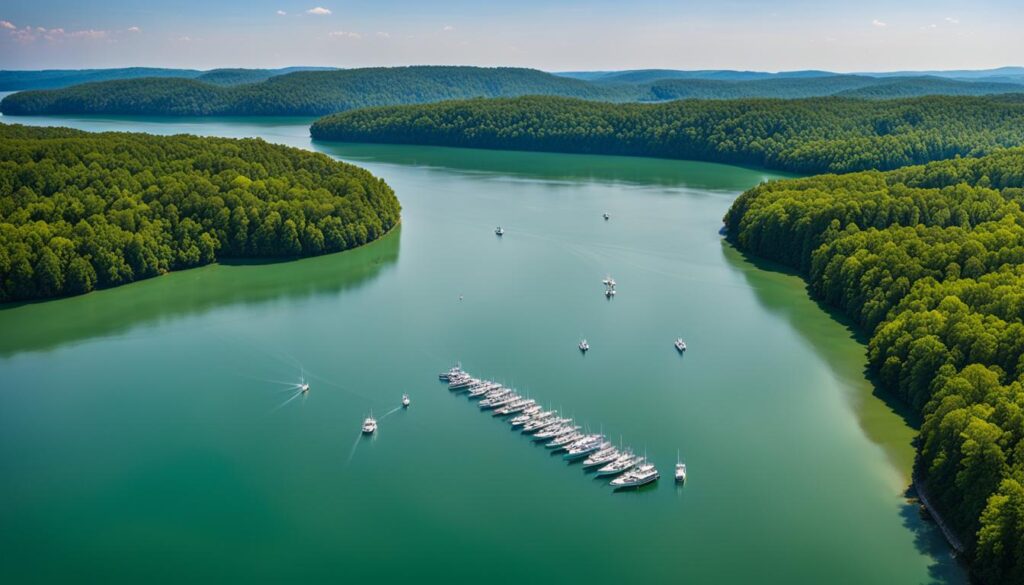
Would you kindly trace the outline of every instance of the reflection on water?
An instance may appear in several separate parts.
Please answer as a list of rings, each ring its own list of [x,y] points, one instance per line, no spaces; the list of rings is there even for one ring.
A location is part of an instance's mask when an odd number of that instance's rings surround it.
[[[734,193],[747,189],[753,184],[787,175],[783,173],[700,162],[649,158],[546,153],[540,152],[485,150],[446,147],[344,143],[313,141],[312,146],[315,150],[346,160],[358,163],[373,162],[441,168],[458,171],[547,180],[615,182],[679,187],[683,186],[696,190],[708,190]]]
[[[205,312],[220,306],[240,303],[254,304],[336,294],[363,285],[398,262],[402,226],[397,226],[392,232],[375,242],[354,250],[307,259],[266,263],[255,261],[242,261],[187,270],[111,289],[65,299],[7,306],[0,309],[0,353],[4,357],[25,351],[49,350],[73,342],[122,333],[141,324],[159,322]]]

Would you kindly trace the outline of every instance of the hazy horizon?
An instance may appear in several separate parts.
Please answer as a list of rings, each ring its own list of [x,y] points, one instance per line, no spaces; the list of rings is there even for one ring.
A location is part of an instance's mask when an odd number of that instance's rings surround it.
[[[662,0],[637,0],[626,9],[608,0],[522,1],[510,6],[455,0],[426,3],[397,0],[333,2],[328,0],[260,0],[213,3],[186,0],[168,8],[131,0],[113,0],[98,6],[60,0],[0,7],[0,68],[21,70],[131,67],[135,66],[204,69],[231,67],[270,68],[299,65],[349,68],[425,64],[529,67],[552,72],[647,69],[787,71],[815,69],[840,73],[998,68],[1019,63],[1024,44],[1018,25],[1024,22],[1024,3],[1001,0],[982,0],[969,7],[949,1],[908,0],[897,6],[877,0],[866,0],[853,6],[835,1],[783,0],[769,4],[752,0],[728,0],[710,5]]]

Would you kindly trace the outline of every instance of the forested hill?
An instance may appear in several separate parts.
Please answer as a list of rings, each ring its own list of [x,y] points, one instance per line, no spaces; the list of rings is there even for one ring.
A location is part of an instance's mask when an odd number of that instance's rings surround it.
[[[0,302],[78,294],[212,262],[223,257],[293,257],[314,255],[353,248],[382,236],[399,221],[400,206],[391,188],[369,172],[316,153],[266,143],[258,139],[228,139],[117,133],[92,134],[64,128],[37,128],[0,124]]]
[[[1000,147],[1024,145],[1024,95],[983,97],[927,97],[904,100],[876,101],[836,98],[797,100],[680,101],[653,105],[604,103],[549,97],[457,101],[426,105],[389,107],[360,110],[324,117],[313,124],[311,134],[317,140],[425,144],[463,147],[645,156],[745,164],[797,172],[844,172],[868,169],[887,169],[958,156],[979,156]]]
[[[980,82],[933,77],[885,78],[812,72],[735,79],[730,77],[647,79],[657,71],[636,77],[625,74],[606,80],[590,81],[554,75],[531,69],[428,66],[412,67],[355,69],[342,71],[310,71],[281,74],[281,70],[226,69],[142,79],[128,79],[77,85],[62,89],[22,92],[6,97],[0,105],[0,111],[10,115],[65,114],[174,115],[320,115],[369,106],[415,104],[480,97],[510,97],[528,95],[571,97],[611,102],[657,102],[681,99],[798,98],[845,94],[874,99],[928,95],[983,95],[1024,92],[1024,84]]]
[[[8,91],[61,88],[84,83],[115,80],[160,77],[199,79],[224,84],[229,78],[234,83],[261,81],[270,77],[298,71],[334,69],[321,67],[288,67],[276,69],[216,69],[205,71],[190,69],[176,69],[141,67],[125,68],[68,70],[38,70],[32,71],[0,70],[0,91]]]
[[[922,414],[916,470],[945,519],[950,520],[966,541],[973,571],[989,584],[1024,584],[1024,263],[1024,149],[1017,148],[982,157],[945,161],[891,171],[828,175],[763,184],[740,196],[725,217],[730,237],[741,250],[797,268],[806,275],[812,295],[848,313],[870,336],[868,360],[882,387],[900,397]]]
[[[569,96],[592,99],[629,99],[631,92],[625,89],[602,89],[582,81],[560,77],[531,69],[428,66],[415,67],[377,68],[320,72],[299,72],[273,77],[262,82],[228,87],[186,79],[139,79],[79,85],[59,90],[19,92],[5,98],[0,106],[3,114],[90,114],[205,115],[318,115],[376,105],[434,102],[447,99],[535,94]]]

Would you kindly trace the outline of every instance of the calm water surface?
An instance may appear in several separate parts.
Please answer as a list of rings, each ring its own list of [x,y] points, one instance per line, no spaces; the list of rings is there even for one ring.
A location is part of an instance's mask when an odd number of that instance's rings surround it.
[[[719,220],[738,192],[772,175],[736,167],[675,161],[407,147],[310,144],[305,121],[7,118],[1,120],[83,128],[254,137],[318,150],[364,166],[393,185],[404,206],[401,229],[357,251],[293,262],[209,266],[81,297],[0,309],[0,581],[19,582],[415,581],[419,582],[894,583],[965,582],[940,539],[904,499],[913,430],[874,395],[863,374],[864,350],[848,330],[811,301],[798,277],[754,266],[718,237]],[[505,381],[650,456],[663,472],[661,482],[639,492],[621,493],[532,443],[437,382],[436,373],[457,360],[474,373]],[[295,380],[303,370],[313,386],[307,398],[291,401],[278,382]],[[690,481],[678,488],[670,478],[678,449],[689,466]],[[377,436],[361,438],[359,424],[372,411],[381,421]],[[617,299],[605,300],[600,281],[609,273],[619,282]],[[691,346],[681,358],[671,344],[679,335]],[[411,394],[412,408],[396,411],[402,392]],[[592,344],[586,357],[575,348],[582,335]]]

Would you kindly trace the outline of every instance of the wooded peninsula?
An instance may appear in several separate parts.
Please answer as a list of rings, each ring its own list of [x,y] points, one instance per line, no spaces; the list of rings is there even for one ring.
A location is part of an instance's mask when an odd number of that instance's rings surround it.
[[[169,137],[123,133],[89,133],[63,128],[37,128],[0,124],[0,295],[0,302],[74,295],[155,276],[168,271],[204,265],[222,258],[265,258],[310,256],[353,248],[381,237],[399,222],[400,205],[389,185],[364,170],[319,154],[251,139],[202,138],[184,135]]]

